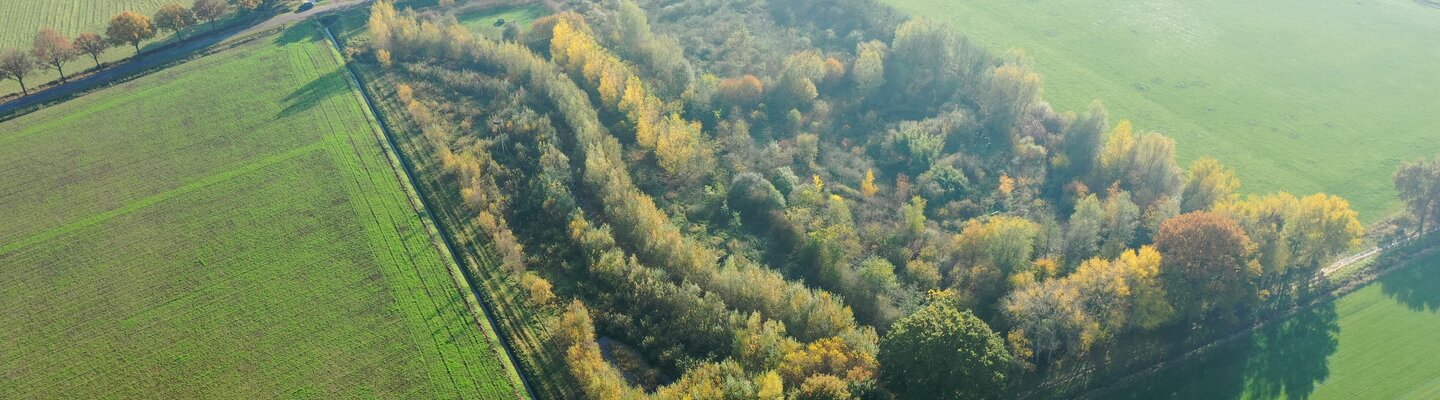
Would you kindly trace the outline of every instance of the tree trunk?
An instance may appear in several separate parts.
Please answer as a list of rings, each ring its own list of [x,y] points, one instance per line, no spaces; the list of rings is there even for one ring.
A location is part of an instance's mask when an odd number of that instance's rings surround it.
[[[23,78],[17,78],[17,80],[22,88],[22,92],[25,96],[29,96],[28,89],[25,84]]]
[[[138,56],[140,54],[139,41],[137,41],[132,43],[136,51],[136,55]]]
[[[95,63],[97,68],[101,65],[100,64],[98,60],[98,54],[91,54],[93,59]]]
[[[62,84],[67,83],[67,80],[63,71],[63,65],[57,63],[56,67],[58,72],[59,72],[60,78]]]
[[[1425,232],[1427,217],[1429,213],[1428,210],[1420,211],[1419,220],[1419,228],[1415,235],[1417,238],[1424,234]]]

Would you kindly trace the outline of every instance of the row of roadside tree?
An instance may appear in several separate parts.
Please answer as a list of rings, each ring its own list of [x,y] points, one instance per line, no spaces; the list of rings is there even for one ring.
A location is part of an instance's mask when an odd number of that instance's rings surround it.
[[[42,27],[36,35],[31,49],[5,49],[0,52],[0,79],[12,79],[18,82],[24,95],[29,95],[26,79],[41,69],[55,69],[59,75],[61,83],[66,82],[65,65],[84,55],[89,55],[97,68],[101,65],[100,56],[113,47],[128,45],[134,47],[136,54],[140,53],[140,43],[155,38],[158,32],[171,31],[183,40],[183,32],[203,21],[209,24],[231,12],[232,7],[238,11],[248,12],[256,10],[263,4],[264,0],[196,0],[189,8],[177,3],[171,3],[161,6],[152,17],[133,11],[120,12],[111,18],[103,35],[95,32],[82,32],[72,39],[51,27]]]

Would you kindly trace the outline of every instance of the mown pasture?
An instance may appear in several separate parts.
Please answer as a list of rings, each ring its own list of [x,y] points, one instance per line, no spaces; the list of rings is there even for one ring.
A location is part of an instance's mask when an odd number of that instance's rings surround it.
[[[1127,399],[1221,399],[1234,398],[1257,399],[1355,399],[1359,398],[1423,399],[1440,397],[1440,344],[1434,340],[1434,332],[1440,332],[1440,253],[1422,258],[1366,287],[1334,301],[1316,306],[1213,351],[1211,356],[1181,364],[1105,398]]]
[[[546,8],[538,4],[520,6],[504,6],[460,13],[456,15],[458,22],[475,32],[480,33],[491,39],[500,39],[502,35],[506,25],[513,24],[523,32],[537,19],[550,13]],[[497,26],[496,22],[502,18],[506,24]]]
[[[193,0],[102,0],[85,1],[63,0],[0,0],[0,49],[13,49],[30,50],[36,33],[43,27],[51,27],[72,38],[83,32],[95,32],[104,36],[106,25],[111,17],[123,11],[134,11],[150,16],[163,4],[174,2],[190,7]],[[58,73],[52,69],[41,67],[26,81],[32,88],[36,85],[59,79]],[[109,62],[131,56],[134,50],[126,46],[116,46],[100,57],[100,62]],[[65,67],[67,75],[93,67],[94,62],[89,55],[83,54]],[[19,93],[22,88],[13,80],[2,80],[0,84],[0,96]],[[171,35],[167,32],[157,32],[157,38],[151,41],[164,40]]]
[[[265,38],[5,122],[0,124],[0,227],[0,327],[0,398],[109,397],[523,398],[515,370],[481,324],[468,288],[429,234],[388,156],[373,120],[346,75],[337,52],[308,25]]]
[[[1294,193],[1331,192],[1349,199],[1368,224],[1400,210],[1389,178],[1401,161],[1440,153],[1440,113],[1435,112],[1433,88],[1440,87],[1440,41],[1440,9],[1409,0],[1323,2],[1284,0],[1258,2],[1153,0],[1006,1],[883,0],[910,13],[947,22],[996,52],[1018,47],[1030,56],[1044,76],[1047,97],[1061,109],[1083,111],[1092,100],[1102,100],[1114,119],[1129,118],[1140,128],[1160,130],[1175,138],[1182,163],[1206,154],[1236,168],[1247,192],[1261,194],[1283,189]]]

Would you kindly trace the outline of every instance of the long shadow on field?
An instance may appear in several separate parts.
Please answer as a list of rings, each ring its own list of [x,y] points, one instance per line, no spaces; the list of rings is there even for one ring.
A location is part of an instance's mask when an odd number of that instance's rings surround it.
[[[317,29],[303,29],[305,28],[295,29],[287,29],[278,37],[273,42],[278,45],[286,45],[298,42],[312,40],[317,40],[323,38],[323,33]]]
[[[1435,312],[1440,311],[1440,267],[1440,258],[1434,257],[1429,257],[1415,262],[1416,264],[1394,272],[1380,280],[1382,292],[1413,310]]]
[[[1314,392],[1315,385],[1328,377],[1329,373],[1327,358],[1338,350],[1338,316],[1333,302],[1327,302],[1302,311],[1288,320],[1257,332],[1254,336],[1255,348],[1246,366],[1247,374],[1251,382],[1248,389],[1253,398],[1277,398],[1306,399]]]
[[[343,92],[346,88],[345,78],[338,69],[319,77],[307,83],[290,94],[284,100],[285,107],[276,118],[282,118],[306,111],[318,105],[328,98]]]
[[[1328,358],[1338,350],[1338,317],[1333,303],[1328,302],[1302,311],[1285,321],[1271,325],[1250,335],[1249,340],[1243,338],[1214,349],[1201,358],[1170,367],[1160,373],[1106,398],[1151,399],[1235,399],[1244,397],[1266,399],[1277,398],[1306,399],[1313,393],[1316,385],[1329,377]]]

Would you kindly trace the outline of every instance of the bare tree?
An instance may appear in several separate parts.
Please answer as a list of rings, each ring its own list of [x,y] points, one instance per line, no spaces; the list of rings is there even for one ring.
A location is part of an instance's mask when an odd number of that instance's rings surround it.
[[[12,49],[0,54],[0,77],[11,79],[18,81],[24,94],[28,95],[28,89],[25,84],[25,77],[35,70],[36,65],[35,61],[28,52]]]
[[[191,10],[194,16],[199,19],[205,20],[207,24],[212,22],[225,14],[227,10],[227,3],[223,0],[197,0],[192,6]]]
[[[1405,204],[1408,210],[1418,221],[1417,233],[1422,233],[1426,232],[1427,223],[1435,218],[1440,217],[1440,156],[1433,160],[1417,160],[1404,163],[1394,175],[1394,184],[1399,197]]]
[[[32,52],[38,62],[54,68],[59,72],[62,83],[66,81],[66,77],[63,71],[64,64],[75,59],[79,53],[69,38],[50,27],[43,27],[36,36]]]

